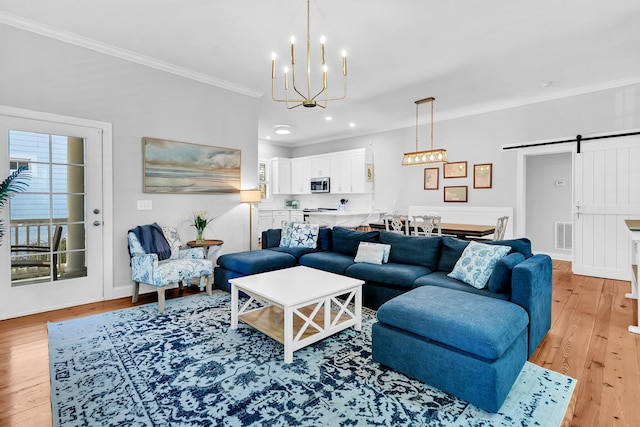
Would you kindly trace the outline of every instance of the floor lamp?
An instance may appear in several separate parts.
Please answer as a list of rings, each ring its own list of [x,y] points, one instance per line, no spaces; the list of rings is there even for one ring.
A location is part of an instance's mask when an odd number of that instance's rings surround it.
[[[252,214],[253,204],[261,201],[261,194],[260,190],[257,189],[253,190],[240,190],[240,203],[249,203],[249,214],[250,224],[249,222],[250,230],[250,241],[249,239],[250,246],[250,250],[252,250],[253,233],[252,228]]]

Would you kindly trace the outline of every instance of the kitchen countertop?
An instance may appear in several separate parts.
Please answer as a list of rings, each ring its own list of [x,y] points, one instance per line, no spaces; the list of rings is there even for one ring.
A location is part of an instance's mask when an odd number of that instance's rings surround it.
[[[370,212],[366,211],[344,210],[333,210],[329,211],[315,211],[305,212],[305,214],[309,215],[332,216],[352,216],[365,215],[369,215]]]

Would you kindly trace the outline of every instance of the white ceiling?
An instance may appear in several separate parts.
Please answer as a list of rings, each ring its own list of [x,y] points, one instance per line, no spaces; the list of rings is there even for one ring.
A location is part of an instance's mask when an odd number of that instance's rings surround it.
[[[259,139],[292,146],[377,132],[415,124],[415,100],[434,96],[436,121],[625,84],[640,82],[640,0],[385,0],[311,0],[311,22],[312,68],[317,67],[320,34],[327,37],[326,54],[330,69],[329,95],[341,94],[340,49],[348,50],[348,94],[345,100],[331,103],[327,109],[299,107],[291,110],[271,100],[271,51],[279,54],[276,88],[283,88],[281,68],[289,57],[289,38],[294,33],[298,41],[296,55],[299,66],[304,65],[306,28],[306,2],[302,0],[0,0],[0,22],[25,28],[173,70],[256,97],[259,103]],[[286,137],[273,134],[273,125],[289,124],[294,132]],[[311,92],[317,91],[321,82],[313,76]],[[421,122],[428,122],[428,107],[423,107]],[[298,82],[306,83],[299,67]],[[327,115],[334,117],[331,122],[324,121]]]

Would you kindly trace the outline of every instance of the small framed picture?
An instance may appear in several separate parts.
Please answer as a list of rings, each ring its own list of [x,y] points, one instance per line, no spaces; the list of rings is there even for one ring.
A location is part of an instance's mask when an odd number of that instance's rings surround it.
[[[487,188],[492,188],[492,162],[487,164],[474,164],[474,176],[473,180],[474,184],[474,188],[478,189]]]
[[[468,186],[444,186],[444,202],[467,202]]]
[[[372,164],[367,164],[366,167],[366,181],[369,182],[373,182],[374,180],[374,165]]]
[[[424,190],[437,190],[439,187],[439,168],[424,168]]]
[[[467,177],[467,161],[462,161],[460,162],[455,162],[445,163],[443,166],[443,172],[444,178],[463,178]]]

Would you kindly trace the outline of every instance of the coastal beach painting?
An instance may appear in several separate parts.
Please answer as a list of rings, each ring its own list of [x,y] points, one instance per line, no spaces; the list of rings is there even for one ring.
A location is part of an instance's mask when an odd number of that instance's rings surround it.
[[[144,137],[143,142],[143,155],[144,173],[143,192],[148,193],[236,193],[240,191],[241,164],[241,150]]]

